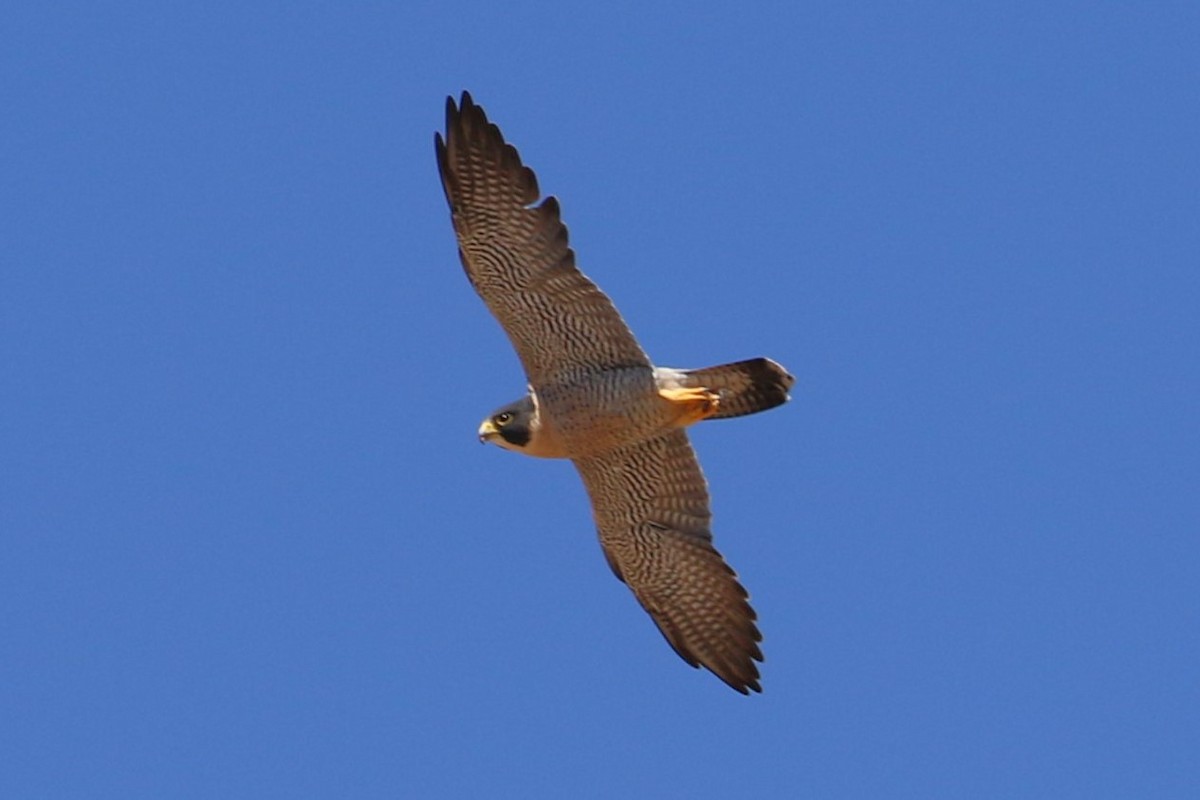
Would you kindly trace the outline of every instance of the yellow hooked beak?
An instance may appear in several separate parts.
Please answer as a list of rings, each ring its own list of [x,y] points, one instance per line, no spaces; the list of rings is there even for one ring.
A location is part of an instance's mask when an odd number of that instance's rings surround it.
[[[485,443],[494,438],[498,437],[500,434],[498,429],[494,424],[491,419],[486,419],[481,425],[478,430],[478,434],[480,443]]]

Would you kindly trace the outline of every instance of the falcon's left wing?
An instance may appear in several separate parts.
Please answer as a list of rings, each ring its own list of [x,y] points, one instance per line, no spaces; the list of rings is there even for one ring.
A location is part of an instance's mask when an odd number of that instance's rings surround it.
[[[458,241],[461,261],[473,286],[509,335],[533,387],[615,367],[649,366],[649,360],[608,297],[576,268],[565,225],[561,222],[557,200],[551,196],[540,202],[537,178],[465,91],[459,106],[447,98],[445,140],[436,134],[437,161]]]

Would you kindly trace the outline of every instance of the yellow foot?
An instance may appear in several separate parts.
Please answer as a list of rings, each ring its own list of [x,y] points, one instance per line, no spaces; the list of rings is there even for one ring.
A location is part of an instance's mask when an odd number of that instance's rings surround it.
[[[718,393],[704,388],[674,388],[659,390],[659,395],[673,406],[676,416],[673,424],[679,427],[685,427],[712,416],[717,413],[720,401]]]

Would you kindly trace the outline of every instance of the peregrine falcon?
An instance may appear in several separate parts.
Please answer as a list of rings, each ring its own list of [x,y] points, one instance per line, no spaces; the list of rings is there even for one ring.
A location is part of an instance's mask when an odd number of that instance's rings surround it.
[[[571,459],[587,488],[603,552],[616,577],[627,584],[677,654],[693,667],[703,666],[739,693],[760,692],[761,635],[745,589],[712,544],[708,487],[684,428],[701,420],[729,418],[759,412],[786,403],[794,378],[776,362],[762,358],[695,370],[654,367],[608,297],[577,268],[556,198],[541,199],[536,176],[466,91],[458,104],[447,98],[445,139],[435,133],[436,158],[457,239],[460,259],[472,285],[509,336],[527,375],[528,394],[488,415],[478,430],[480,440],[531,456]]]

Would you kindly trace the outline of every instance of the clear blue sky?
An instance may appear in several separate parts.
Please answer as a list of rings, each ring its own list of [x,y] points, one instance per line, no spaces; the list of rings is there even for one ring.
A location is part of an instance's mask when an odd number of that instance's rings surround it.
[[[7,798],[412,797],[1200,797],[1200,323],[1200,11],[1195,3],[800,3],[732,10],[734,4],[392,3],[15,3],[0,9],[0,98],[0,795]],[[460,270],[432,150],[446,95],[469,88],[561,203],[582,268],[608,291],[658,363],[686,367],[769,354],[798,376],[792,404],[762,416],[699,426],[693,437],[712,488],[717,543],[750,588],[765,636],[764,695],[743,697],[680,661],[602,561],[583,490],[572,467],[480,447],[474,433],[483,414],[524,390],[519,362]]]

